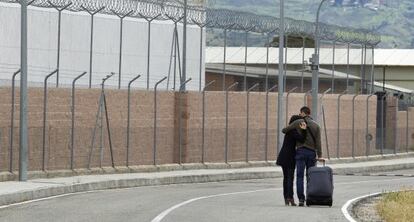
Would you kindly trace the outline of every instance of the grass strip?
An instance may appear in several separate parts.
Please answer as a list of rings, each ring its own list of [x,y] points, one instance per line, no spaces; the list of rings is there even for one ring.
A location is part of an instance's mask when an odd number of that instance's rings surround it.
[[[383,220],[387,222],[414,222],[414,190],[403,190],[405,191],[389,193],[385,194],[380,202],[376,206],[377,211]]]

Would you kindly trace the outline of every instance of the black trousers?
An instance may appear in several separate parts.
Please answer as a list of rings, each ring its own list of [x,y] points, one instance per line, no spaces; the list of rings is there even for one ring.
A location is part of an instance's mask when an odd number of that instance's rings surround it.
[[[283,190],[284,198],[287,199],[293,199],[294,194],[293,190],[294,174],[295,168],[282,167],[283,173]]]

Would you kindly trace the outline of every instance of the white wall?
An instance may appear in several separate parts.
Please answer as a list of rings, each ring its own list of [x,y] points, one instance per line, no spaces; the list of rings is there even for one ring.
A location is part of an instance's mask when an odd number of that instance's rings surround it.
[[[58,12],[54,9],[29,7],[28,18],[28,45],[29,49],[28,60],[29,68],[28,77],[31,85],[42,85],[45,76],[50,72],[56,69],[57,55]],[[65,85],[71,84],[74,77],[85,71],[89,72],[90,25],[91,17],[87,12],[76,12],[63,11],[62,16],[60,69],[60,82]],[[102,78],[111,72],[118,73],[120,25],[120,19],[115,16],[97,14],[95,18],[94,26],[93,69],[92,84],[98,86]],[[129,81],[138,74],[143,75],[133,86],[146,89],[147,57],[147,21],[140,19],[124,18],[122,73],[122,87],[126,87]],[[10,84],[11,76],[20,66],[20,8],[18,4],[0,3],[0,81],[1,85]],[[151,32],[150,88],[153,88],[155,83],[168,74],[174,25],[169,21],[153,21]],[[196,26],[189,26],[188,32],[187,55],[187,77],[193,79],[188,85],[189,90],[198,90],[199,84],[199,61],[200,29]],[[107,81],[108,85],[118,86],[118,75]],[[78,81],[79,85],[88,85],[89,79],[89,74]],[[182,28],[179,24],[180,53],[182,59]],[[173,85],[173,76],[171,71],[170,86]],[[51,85],[57,80],[52,76],[50,83]],[[166,82],[159,87],[166,89]],[[202,74],[202,83],[204,86],[204,75]],[[203,43],[203,54],[204,54],[205,43]],[[204,59],[203,55],[203,72],[204,73]],[[177,75],[177,85],[179,80]]]

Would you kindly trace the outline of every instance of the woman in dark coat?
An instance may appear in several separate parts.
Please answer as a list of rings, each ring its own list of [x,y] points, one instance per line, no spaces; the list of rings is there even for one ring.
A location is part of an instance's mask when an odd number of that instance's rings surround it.
[[[304,142],[306,135],[306,123],[304,123],[299,127],[302,127],[300,131],[296,129],[290,131],[285,134],[283,144],[278,156],[276,164],[282,167],[283,173],[283,189],[284,193],[285,205],[296,206],[293,196],[293,187],[295,166],[296,142]],[[295,115],[290,118],[289,125],[296,120],[303,118],[299,115]]]

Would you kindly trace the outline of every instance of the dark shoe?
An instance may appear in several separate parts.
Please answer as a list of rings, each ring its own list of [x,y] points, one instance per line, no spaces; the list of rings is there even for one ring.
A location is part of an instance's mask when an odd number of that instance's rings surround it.
[[[291,199],[287,199],[291,207],[292,206],[297,206],[293,198]]]
[[[299,206],[302,207],[304,206],[304,202],[306,201],[303,200],[299,200]]]
[[[285,199],[285,206],[289,206],[289,200],[287,199]]]

